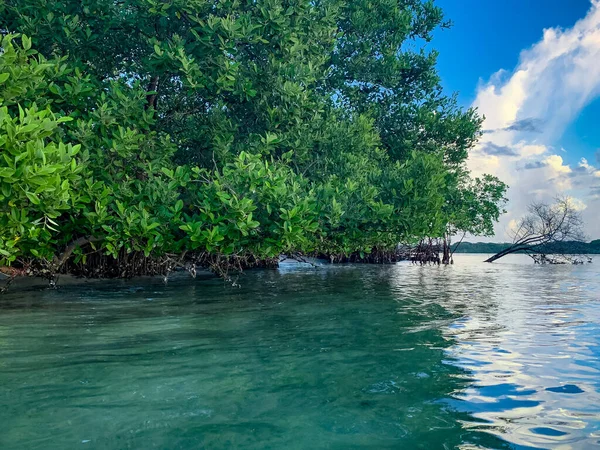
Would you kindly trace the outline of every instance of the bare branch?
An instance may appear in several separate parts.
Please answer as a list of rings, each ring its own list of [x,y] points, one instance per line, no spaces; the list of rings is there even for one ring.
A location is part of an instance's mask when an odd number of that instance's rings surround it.
[[[89,237],[80,237],[67,246],[61,255],[55,257],[53,261],[53,266],[55,270],[58,270],[70,257],[75,250],[76,249],[90,243],[98,242],[102,240],[101,238]]]
[[[508,254],[523,251],[532,251],[542,246],[554,243],[569,241],[575,241],[580,242],[585,240],[585,235],[583,231],[583,221],[580,214],[570,197],[556,197],[554,205],[540,202],[532,203],[528,208],[528,214],[520,220],[511,234],[513,239],[513,245],[485,261],[492,262]]]

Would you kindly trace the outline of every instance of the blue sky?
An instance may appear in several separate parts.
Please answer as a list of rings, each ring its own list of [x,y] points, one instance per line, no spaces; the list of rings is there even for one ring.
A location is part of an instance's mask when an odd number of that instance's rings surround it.
[[[481,142],[472,153],[469,165],[475,174],[494,173],[510,184],[508,212],[497,228],[497,240],[504,240],[514,221],[524,214],[527,204],[534,200],[550,201],[556,194],[566,194],[574,198],[586,221],[586,231],[590,238],[600,238],[600,162],[596,156],[600,148],[600,0],[436,0],[454,25],[451,29],[437,32],[431,46],[440,52],[438,68],[446,91],[459,93],[459,101],[464,106],[475,106],[486,116],[485,133]]]

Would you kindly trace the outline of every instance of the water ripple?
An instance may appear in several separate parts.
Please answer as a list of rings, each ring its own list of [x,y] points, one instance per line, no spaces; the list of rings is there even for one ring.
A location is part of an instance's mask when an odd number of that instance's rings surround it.
[[[12,293],[0,299],[0,449],[128,448],[221,449],[304,448],[442,448],[591,449],[600,446],[600,276],[598,265],[539,267],[517,257],[492,264],[481,264],[482,257],[458,255],[452,267],[392,266],[331,266],[250,272],[240,279],[242,288],[231,288],[217,280],[175,280],[167,286],[152,281],[108,282],[66,286],[57,292],[35,289]]]

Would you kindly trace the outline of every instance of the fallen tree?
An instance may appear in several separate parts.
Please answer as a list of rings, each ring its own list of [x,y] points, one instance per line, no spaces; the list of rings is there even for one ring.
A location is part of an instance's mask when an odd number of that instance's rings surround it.
[[[554,204],[539,202],[531,204],[528,209],[529,214],[522,218],[512,232],[513,244],[509,247],[489,258],[485,262],[493,262],[509,254],[518,253],[525,253],[529,254],[540,253],[540,249],[548,245],[568,241],[580,242],[585,240],[581,215],[569,197],[557,197]]]

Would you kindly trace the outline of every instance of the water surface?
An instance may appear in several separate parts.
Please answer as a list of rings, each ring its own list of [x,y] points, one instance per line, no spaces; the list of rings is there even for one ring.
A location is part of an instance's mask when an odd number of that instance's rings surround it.
[[[51,290],[33,288],[14,290],[0,298],[0,449],[218,449],[485,448],[597,448],[600,444],[600,263],[582,266],[535,266],[523,257],[510,257],[493,264],[481,264],[482,255],[458,255],[454,267],[424,267],[402,264],[391,266],[328,266],[316,269],[289,267],[276,271],[250,271],[239,279],[239,289],[217,280],[172,280],[167,286],[155,281],[97,282]]]

